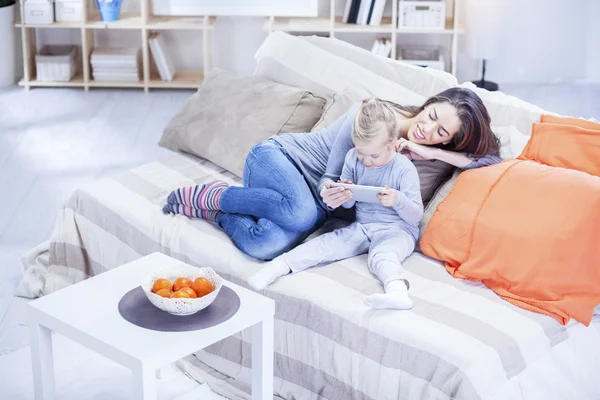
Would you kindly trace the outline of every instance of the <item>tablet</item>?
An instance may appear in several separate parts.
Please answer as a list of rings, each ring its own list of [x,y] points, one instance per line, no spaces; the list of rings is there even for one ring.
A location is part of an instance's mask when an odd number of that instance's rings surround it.
[[[333,183],[332,186],[335,187],[343,187],[346,189],[351,190],[353,196],[351,200],[359,202],[363,202],[380,203],[380,199],[376,195],[385,189],[382,187],[366,186],[353,184]]]

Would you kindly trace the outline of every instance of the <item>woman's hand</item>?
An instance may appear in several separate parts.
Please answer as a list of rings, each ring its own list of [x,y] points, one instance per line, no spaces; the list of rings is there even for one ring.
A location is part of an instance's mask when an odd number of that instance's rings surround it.
[[[380,200],[380,202],[383,206],[390,207],[394,206],[396,203],[398,199],[398,191],[394,189],[390,189],[388,185],[385,185],[385,188],[378,193],[377,196]]]
[[[334,182],[328,182],[322,190],[320,194],[322,198],[324,203],[330,208],[335,209],[341,206],[342,204],[351,199],[352,195],[352,191],[342,188],[344,187],[333,187],[332,184]]]
[[[396,147],[396,151],[400,152],[412,160],[428,160],[437,159],[438,151],[439,149],[427,146],[414,143],[409,141],[405,139],[400,139]]]

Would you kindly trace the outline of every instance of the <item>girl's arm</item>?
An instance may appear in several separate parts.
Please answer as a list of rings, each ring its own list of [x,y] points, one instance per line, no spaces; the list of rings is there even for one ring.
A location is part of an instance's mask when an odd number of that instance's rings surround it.
[[[419,223],[423,216],[424,210],[421,196],[418,172],[412,163],[408,163],[411,164],[400,174],[401,178],[399,187],[397,200],[393,206],[394,209],[401,218],[408,223],[415,225]]]

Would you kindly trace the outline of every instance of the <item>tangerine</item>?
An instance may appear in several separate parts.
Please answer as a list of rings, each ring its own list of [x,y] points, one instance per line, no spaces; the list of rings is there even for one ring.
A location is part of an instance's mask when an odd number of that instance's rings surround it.
[[[153,293],[156,293],[162,289],[166,289],[170,291],[173,289],[173,286],[169,280],[163,278],[159,278],[161,279],[156,280],[153,285],[152,290]]]
[[[213,286],[211,282],[207,279],[202,277],[195,279],[191,287],[196,293],[198,298],[206,295],[212,292],[213,290]]]
[[[184,277],[180,277],[175,280],[175,281],[173,285],[173,291],[176,292],[185,287],[191,287],[193,282],[189,279]]]
[[[188,287],[183,287],[185,288],[180,289],[180,291],[184,291],[188,293],[190,298],[197,298],[197,294],[196,293],[192,288]]]
[[[190,298],[190,294],[186,291],[181,289],[172,294],[170,297],[173,298]]]
[[[171,290],[167,289],[161,289],[157,291],[156,294],[162,297],[169,298],[170,298],[173,293]]]

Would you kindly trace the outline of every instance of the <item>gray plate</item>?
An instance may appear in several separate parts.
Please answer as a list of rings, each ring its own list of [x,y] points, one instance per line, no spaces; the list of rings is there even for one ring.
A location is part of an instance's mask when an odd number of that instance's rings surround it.
[[[232,317],[238,310],[240,306],[240,300],[237,294],[230,288],[223,286],[213,303],[206,308],[194,314],[186,316],[177,316],[161,310],[151,304],[141,287],[137,287],[125,294],[118,304],[118,308],[119,312],[124,319],[140,327],[153,330],[169,332],[178,332],[199,330],[211,327],[221,323]]]

